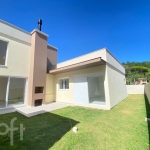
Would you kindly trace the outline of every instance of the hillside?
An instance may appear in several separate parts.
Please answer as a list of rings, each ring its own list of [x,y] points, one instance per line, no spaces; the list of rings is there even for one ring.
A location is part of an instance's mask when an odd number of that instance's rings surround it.
[[[126,83],[129,84],[134,84],[134,81],[139,78],[146,78],[150,83],[150,61],[146,61],[144,62],[130,62],[122,63],[125,68],[126,73],[125,77],[126,75]]]

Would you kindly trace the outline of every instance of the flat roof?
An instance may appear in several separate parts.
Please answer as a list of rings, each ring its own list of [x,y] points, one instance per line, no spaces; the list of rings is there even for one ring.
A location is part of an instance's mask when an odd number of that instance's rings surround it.
[[[0,19],[0,22],[13,28],[22,32],[26,34],[31,35],[31,33],[29,33],[29,32],[22,29],[16,26],[5,21]]]
[[[53,46],[49,44],[47,44],[47,47],[49,47],[57,51],[58,49],[58,48]]]
[[[65,72],[77,70],[91,67],[102,65],[106,64],[106,60],[105,62],[102,58],[101,60],[101,57],[99,57],[97,58],[85,61],[71,65],[70,65],[63,67],[54,69],[49,71],[50,74],[56,74]]]

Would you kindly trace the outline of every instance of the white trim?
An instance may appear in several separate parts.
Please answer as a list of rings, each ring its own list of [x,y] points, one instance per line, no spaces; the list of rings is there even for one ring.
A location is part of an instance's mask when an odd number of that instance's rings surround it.
[[[105,106],[108,107],[108,100],[109,100],[108,96],[107,96],[109,94],[109,91],[107,91],[106,87],[107,88],[107,83],[106,83],[106,80],[104,80],[104,93],[105,93],[105,102],[106,102]],[[105,75],[106,76],[106,75]],[[108,92],[108,93],[107,93]]]
[[[46,36],[46,37],[50,36],[42,32],[37,29],[35,29],[31,32],[31,36],[34,32],[37,32]]]
[[[25,83],[24,96],[24,104],[27,105],[27,99],[28,89],[27,91],[28,87],[28,78],[25,79]]]
[[[6,40],[0,37],[0,41],[1,40],[8,43],[9,41],[10,40]]]
[[[70,77],[61,77],[63,78],[58,78],[58,80],[61,79],[68,79]]]
[[[5,21],[0,19],[0,22],[11,27],[16,29],[26,34],[31,35],[30,33],[16,26]]]
[[[118,62],[123,68],[125,68],[121,63],[121,61],[120,63],[118,59],[117,61],[117,59],[106,47],[106,51]]]
[[[6,109],[8,106],[8,101],[9,91],[10,81],[10,77],[8,77],[8,79],[6,91]]]
[[[0,67],[7,67],[8,54],[8,51],[9,47],[8,49],[9,45],[9,41],[8,41],[4,39],[0,38],[0,40],[7,43],[6,53],[5,58],[5,64],[4,65],[0,65]]]
[[[58,91],[69,91],[71,89],[58,89]]]
[[[46,45],[50,47],[51,47],[57,50],[58,50],[58,48],[53,46],[49,44]]]
[[[58,89],[56,89],[62,91],[63,90],[67,91],[71,88],[65,89],[65,85],[63,81],[63,89],[60,89],[60,80],[63,80],[68,79],[69,80],[69,77],[66,77],[62,78],[58,78]],[[67,83],[69,84],[71,82]]]
[[[103,74],[94,74],[90,76],[87,76],[87,80],[89,77],[98,77],[102,76],[103,78],[104,94],[105,94],[104,97],[105,95],[105,105],[93,104],[89,102],[90,101],[89,94],[89,89],[88,90],[88,99],[89,101],[88,101],[89,105],[96,105],[101,107],[104,106],[102,107],[107,107],[107,102],[106,95],[105,91],[106,91],[105,88],[105,77],[104,72],[99,72]],[[87,87],[89,88],[88,80],[87,81]]]
[[[9,76],[12,78],[24,78],[24,79],[28,77],[21,77],[13,76]]]
[[[14,41],[19,42],[26,45],[31,46],[31,42],[29,42],[22,40],[19,38],[8,35],[4,33],[1,33],[0,31],[0,36],[10,39]]]
[[[9,45],[9,40],[7,43],[6,55],[5,60],[5,66],[7,66],[8,62],[8,57]]]
[[[8,67],[4,65],[0,65],[0,68],[6,68]]]
[[[27,87],[28,83],[28,78],[26,77],[20,77],[6,76],[0,76],[1,77],[7,77],[8,78],[6,90],[5,103],[5,107],[3,108],[8,108],[12,106],[8,106],[8,100],[9,94],[10,80],[11,78],[15,78],[19,79],[17,78],[25,79],[25,82],[24,89],[25,87],[24,91],[23,100],[23,104],[20,104],[21,105],[26,105],[27,99],[27,92],[28,90],[27,89],[28,85]],[[18,106],[16,105],[20,105],[19,104],[15,105],[14,103],[13,107]]]
[[[27,76],[23,77],[25,76],[16,76],[4,75],[0,75],[0,77],[8,77],[21,78],[29,78]],[[5,67],[7,67],[6,65]]]
[[[92,51],[92,52],[81,55],[77,57],[75,57],[71,59],[69,59],[65,61],[61,62],[56,65],[58,65],[65,62],[68,62],[75,59],[80,58],[84,56],[92,54],[98,52],[102,50],[106,50],[106,48],[102,48],[95,51]],[[98,59],[100,56],[97,56]],[[77,63],[79,63],[78,61]],[[95,58],[96,58],[96,57],[95,56]]]

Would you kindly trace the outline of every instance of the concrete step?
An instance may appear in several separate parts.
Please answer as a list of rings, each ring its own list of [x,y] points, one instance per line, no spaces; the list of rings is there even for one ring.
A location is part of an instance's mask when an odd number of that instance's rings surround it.
[[[40,114],[47,112],[48,112],[59,109],[66,107],[71,105],[72,104],[57,102],[53,102],[55,103],[46,104],[41,106],[33,107],[28,107],[28,106],[17,108],[16,109],[17,112],[22,113],[20,114],[27,116],[25,117],[30,117]]]

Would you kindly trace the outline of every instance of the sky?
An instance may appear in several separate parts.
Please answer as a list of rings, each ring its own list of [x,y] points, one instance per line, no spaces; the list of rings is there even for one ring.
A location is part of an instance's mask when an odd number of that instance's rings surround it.
[[[120,62],[130,62],[134,61],[135,62],[150,61],[150,0],[0,0],[0,19],[10,23],[29,32],[38,27],[37,22],[39,18],[43,20],[42,31],[50,36],[48,38],[48,43],[58,48],[58,63],[84,54],[106,47]]]

